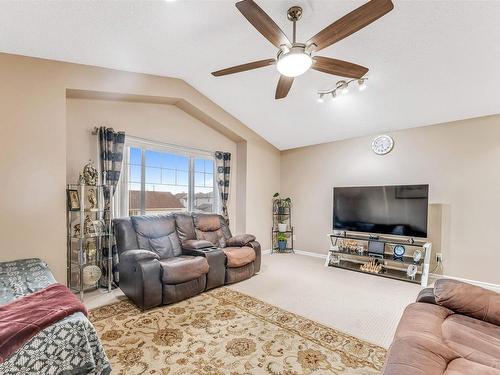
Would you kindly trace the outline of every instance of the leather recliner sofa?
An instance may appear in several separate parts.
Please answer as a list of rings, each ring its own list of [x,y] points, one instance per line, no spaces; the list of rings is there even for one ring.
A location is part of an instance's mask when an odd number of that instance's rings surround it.
[[[399,324],[392,344],[388,352],[382,375],[500,375],[500,294],[480,287],[449,279],[436,280],[434,288],[428,288],[421,291],[416,302],[409,305],[404,312]]]
[[[261,251],[260,245],[252,235],[238,235],[233,237],[223,217],[215,214],[179,213],[169,214],[136,216],[114,219],[113,223],[119,257],[120,288],[139,308],[146,309],[161,305],[177,302],[218,286],[243,280],[252,276],[260,270]]]

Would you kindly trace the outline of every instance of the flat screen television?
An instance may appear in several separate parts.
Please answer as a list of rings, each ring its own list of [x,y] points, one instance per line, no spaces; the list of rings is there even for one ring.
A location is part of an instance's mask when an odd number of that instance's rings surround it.
[[[427,238],[428,204],[429,185],[400,185],[396,186],[374,186],[352,187],[333,187],[333,229],[337,230],[414,237]]]

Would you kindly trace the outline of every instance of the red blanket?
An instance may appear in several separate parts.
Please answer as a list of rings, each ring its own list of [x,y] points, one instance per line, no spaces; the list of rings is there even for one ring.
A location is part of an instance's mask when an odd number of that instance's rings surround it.
[[[85,307],[73,293],[65,286],[61,284],[52,284],[46,288],[26,296],[20,298],[0,307],[0,364],[14,352],[21,347],[30,339],[39,332],[50,325],[76,312],[81,312],[87,315],[87,311]]]

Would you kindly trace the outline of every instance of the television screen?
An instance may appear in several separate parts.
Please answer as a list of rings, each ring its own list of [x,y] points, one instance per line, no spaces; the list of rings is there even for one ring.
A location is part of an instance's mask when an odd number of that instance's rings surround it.
[[[401,185],[397,186],[338,187],[333,188],[333,230],[364,232],[376,234],[388,234],[392,235],[427,238],[428,195],[429,185]]]

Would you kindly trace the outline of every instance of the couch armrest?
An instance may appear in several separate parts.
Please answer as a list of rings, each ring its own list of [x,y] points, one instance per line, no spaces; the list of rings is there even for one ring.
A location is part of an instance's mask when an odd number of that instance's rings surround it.
[[[417,297],[416,302],[428,303],[432,304],[436,304],[436,302],[434,294],[434,289],[432,288],[426,288],[422,290],[421,290]]]
[[[141,260],[155,259],[160,260],[159,255],[151,251],[147,250],[137,249],[133,249],[135,250],[127,250],[120,254],[119,257],[120,263],[125,262],[137,262]]]
[[[250,234],[239,234],[227,239],[226,244],[226,246],[231,247],[238,247],[247,246],[253,241],[255,241],[256,237]]]
[[[187,240],[183,242],[182,243],[182,249],[189,250],[198,250],[202,249],[215,248],[215,247],[211,242],[204,240]]]
[[[127,250],[120,254],[120,262],[118,266],[120,274],[120,287],[127,297],[131,299],[134,303],[142,309],[146,309],[161,305],[162,299],[161,267],[158,254],[147,250]]]
[[[253,248],[255,252],[256,258],[254,262],[254,272],[257,273],[260,271],[261,265],[261,247],[260,243],[254,240],[247,244],[247,246],[249,246]]]
[[[491,323],[496,325],[500,325],[500,294],[483,288],[456,280],[450,279],[440,279],[435,282],[434,293],[437,304],[450,309],[460,314],[465,315]]]

